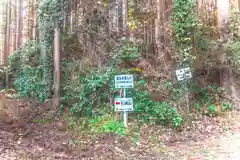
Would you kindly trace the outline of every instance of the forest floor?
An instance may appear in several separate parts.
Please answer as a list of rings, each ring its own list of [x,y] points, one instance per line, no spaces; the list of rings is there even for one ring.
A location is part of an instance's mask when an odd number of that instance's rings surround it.
[[[122,137],[115,134],[107,134],[93,138],[87,138],[68,130],[63,125],[59,125],[59,121],[53,121],[39,122],[33,121],[33,117],[38,119],[45,118],[51,115],[50,104],[41,105],[14,99],[4,99],[4,108],[17,108],[25,112],[21,118],[15,118],[15,120],[11,120],[1,114],[0,115],[0,160],[7,160],[86,160],[94,159],[99,160],[147,160],[216,160],[237,160],[237,157],[240,157],[240,115],[237,111],[226,113],[224,116],[212,119],[204,116],[196,118],[190,123],[186,123],[180,132],[175,131],[161,127],[153,126],[143,126],[140,130],[140,137],[136,142],[130,137]]]

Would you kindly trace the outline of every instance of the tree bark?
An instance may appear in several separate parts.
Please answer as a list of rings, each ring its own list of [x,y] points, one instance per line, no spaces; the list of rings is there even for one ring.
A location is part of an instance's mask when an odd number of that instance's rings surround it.
[[[60,47],[61,49],[60,44],[60,29],[56,27],[54,33],[55,31],[54,40],[54,84],[55,88],[54,95],[54,106],[55,108],[59,108],[60,106],[60,93],[61,79],[60,62]]]
[[[4,65],[7,66],[8,66],[8,58],[10,49],[11,39],[11,31],[10,33],[11,29],[10,31],[11,27],[11,0],[9,0],[7,3],[7,21],[6,21],[7,23],[6,28],[7,26],[6,43],[6,51],[4,57]],[[6,88],[8,88],[9,84],[9,82],[8,71],[6,74]]]
[[[16,0],[18,3],[18,13],[17,20],[17,24],[16,29],[17,27],[16,32],[17,32],[16,35],[16,48],[17,50],[20,46],[22,42],[22,0]]]
[[[5,65],[6,63],[6,59],[8,51],[8,43],[7,39],[8,35],[7,36],[8,26],[8,7],[9,5],[7,1],[5,8],[6,6],[5,10],[5,14],[6,14],[4,21],[5,19],[4,32],[4,51],[2,55],[2,64]]]
[[[227,31],[227,22],[229,14],[229,0],[217,0],[217,9],[218,25],[220,29],[220,33],[224,33],[223,34]]]
[[[164,41],[165,40],[163,39],[167,37],[164,37],[163,19],[164,21],[163,15],[165,7],[165,3],[163,2],[166,0],[158,0],[156,1],[157,7],[157,18],[155,24],[155,36],[156,40],[155,38],[157,48],[158,56],[161,57],[161,61],[164,65],[165,69],[166,68],[165,59],[165,55],[163,49],[164,49],[163,45]]]
[[[33,0],[32,3],[32,39],[35,40],[36,40],[36,29],[37,25],[36,12],[36,2],[37,4],[36,0]]]
[[[16,44],[17,40],[16,42],[17,36],[17,6],[18,0],[15,0],[14,5],[15,3],[14,10],[14,24],[15,22],[14,30],[13,45],[13,51],[17,50],[16,49]]]
[[[123,26],[123,30],[127,31],[125,30],[129,29],[127,28],[128,16],[128,0],[122,0],[122,14]]]
[[[118,32],[119,30],[119,16],[120,18],[119,13],[120,8],[119,4],[120,6],[119,0],[112,0],[108,2],[109,4],[109,28],[108,26],[110,34],[112,32]]]

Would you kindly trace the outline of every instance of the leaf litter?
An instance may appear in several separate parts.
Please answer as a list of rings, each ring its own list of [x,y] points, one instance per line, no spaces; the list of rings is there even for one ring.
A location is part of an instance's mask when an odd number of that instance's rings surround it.
[[[45,123],[33,123],[31,120],[51,112],[49,108],[51,104],[36,104],[12,99],[7,102],[7,106],[18,106],[30,108],[36,108],[32,114],[27,117],[17,119],[10,123],[4,123],[4,121],[0,121],[0,155],[1,159],[6,160],[16,159],[23,160],[52,160],[56,159],[61,160],[75,160],[93,159],[99,160],[103,159],[122,160],[134,159],[139,160],[173,160],[177,159],[188,160],[236,160],[240,155],[240,115],[237,111],[226,113],[227,117],[223,117],[211,118],[203,116],[195,117],[194,121],[186,122],[179,132],[177,131],[154,125],[143,125],[139,130],[139,137],[133,141],[133,137],[123,137],[113,133],[106,134],[99,137],[87,139],[67,130],[58,129],[57,121],[48,121]],[[129,124],[129,130],[133,130],[134,124]]]

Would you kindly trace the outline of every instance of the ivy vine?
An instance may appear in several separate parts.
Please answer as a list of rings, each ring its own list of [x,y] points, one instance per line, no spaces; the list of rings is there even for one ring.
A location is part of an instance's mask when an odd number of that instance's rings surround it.
[[[41,46],[41,61],[43,69],[43,84],[45,87],[44,94],[44,98],[48,98],[52,95],[53,79],[53,58],[52,54],[53,50],[52,50],[54,35],[54,28],[57,27],[61,28],[61,26],[59,26],[63,23],[65,9],[64,6],[66,6],[64,0],[40,0],[39,2],[39,6],[37,12],[37,19],[39,24],[39,28],[40,36],[39,38]]]
[[[179,58],[178,61],[180,66],[182,66],[192,64],[194,57],[192,54],[193,45],[192,47],[192,41],[194,30],[197,25],[196,4],[195,0],[173,0],[172,13],[171,19],[172,19],[171,23],[173,28],[173,43],[175,50],[175,52],[179,54]]]

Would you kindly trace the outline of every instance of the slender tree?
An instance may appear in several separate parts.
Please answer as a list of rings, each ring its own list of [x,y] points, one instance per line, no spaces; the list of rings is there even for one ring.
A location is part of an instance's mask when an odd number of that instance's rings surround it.
[[[6,64],[6,59],[8,52],[8,43],[7,38],[8,34],[7,36],[8,26],[8,8],[9,4],[10,3],[6,2],[5,13],[6,13],[5,18],[4,33],[4,52],[2,56],[3,65],[4,64]]]
[[[121,4],[120,1],[121,0],[111,0],[108,5],[109,7],[109,30],[110,32],[114,31],[117,32],[119,31],[120,23],[122,23],[121,20],[121,16],[122,18],[121,13],[122,15],[121,8],[122,8],[120,4]]]
[[[9,0],[9,2],[8,0],[6,5],[7,12],[6,25],[6,29],[5,44],[4,62],[4,65],[7,66],[8,64],[8,58],[10,49],[11,39],[10,24],[11,26],[11,10],[12,12],[11,7],[11,0]],[[6,75],[6,88],[8,88],[8,72]]]
[[[217,10],[218,10],[217,14],[218,18],[218,22],[219,28],[222,28],[221,32],[224,33],[226,30],[227,32],[227,22],[229,14],[229,0],[217,0]]]
[[[128,0],[122,0],[122,17],[123,23],[122,21],[123,29],[126,30],[127,30],[128,14]]]
[[[14,3],[14,29],[13,44],[13,51],[15,51],[17,47],[16,43],[17,45],[17,8],[18,0],[15,0]]]
[[[1,29],[1,44],[0,48],[1,46],[0,54],[1,52],[1,58],[0,56],[1,60],[1,64],[3,64],[4,60],[5,48],[5,40],[6,30],[5,32],[6,28],[6,22],[5,24],[6,20],[6,8],[5,10],[6,5],[5,2],[1,2],[0,5],[2,6],[1,11],[1,16],[0,14],[1,18],[0,21],[1,27],[0,25]]]
[[[61,56],[60,51],[61,49],[60,44],[60,31],[59,27],[56,27],[54,31],[54,84],[55,88],[54,99],[54,104],[55,106],[53,107],[59,108],[60,106],[60,93],[61,79],[60,62],[60,54]]]
[[[18,8],[17,13],[18,11],[17,18],[16,33],[17,33],[16,36],[16,49],[19,48],[22,42],[22,28],[23,24],[22,26],[23,21],[22,23],[23,17],[22,19],[23,13],[23,6],[22,8],[23,4],[23,0],[15,0],[18,2],[17,5]]]
[[[32,39],[36,40],[34,39],[36,39],[37,31],[37,26],[36,11],[36,2],[37,4],[36,0],[32,0]]]

